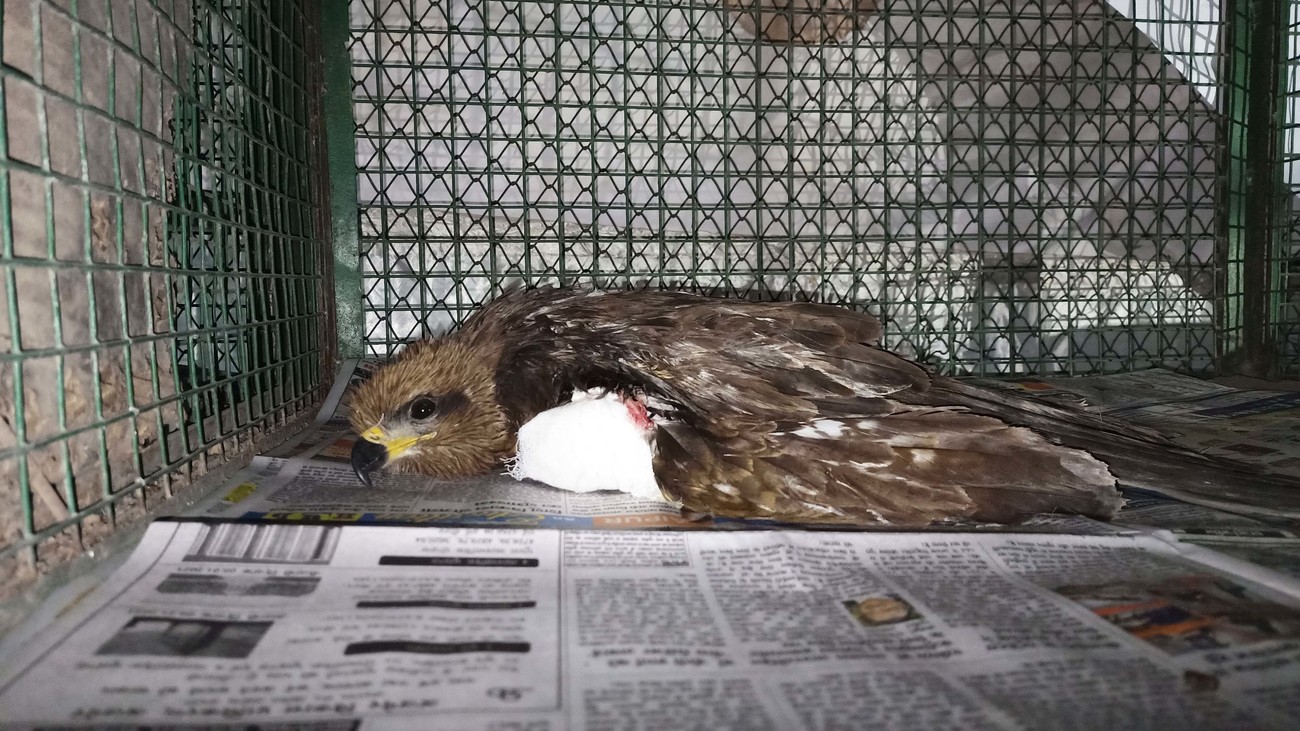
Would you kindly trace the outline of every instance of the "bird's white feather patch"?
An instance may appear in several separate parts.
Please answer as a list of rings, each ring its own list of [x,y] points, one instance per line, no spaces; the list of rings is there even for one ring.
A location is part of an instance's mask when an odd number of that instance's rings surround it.
[[[885,524],[890,524],[890,521],[884,518],[884,516],[879,512],[873,509],[866,509],[866,512],[870,513],[874,517],[878,523]]]
[[[792,432],[798,436],[813,439],[838,438],[844,434],[846,428],[842,422],[828,419],[816,419],[811,424]]]
[[[792,477],[785,477],[782,482],[787,488],[793,491],[807,496],[814,497],[817,495],[817,491],[806,486],[797,479]]]
[[[803,505],[806,509],[812,512],[817,513],[842,516],[844,514],[842,510],[835,508],[814,503],[804,502]]]
[[[518,434],[516,455],[508,466],[509,473],[518,480],[532,479],[564,490],[581,493],[602,490],[616,490],[646,499],[665,500],[653,472],[652,449],[649,438],[652,434],[639,426],[622,400],[616,395],[593,392],[576,392],[570,403],[542,412],[521,427]]]
[[[922,448],[910,449],[910,455],[913,463],[920,465],[928,465],[936,462],[936,455],[935,450]]]

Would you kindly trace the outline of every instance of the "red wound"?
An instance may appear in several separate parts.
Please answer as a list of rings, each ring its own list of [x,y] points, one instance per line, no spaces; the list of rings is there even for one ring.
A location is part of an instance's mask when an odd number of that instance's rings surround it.
[[[649,414],[644,404],[637,399],[626,399],[624,403],[634,423],[640,428],[644,430],[650,430],[655,427],[654,423]]]

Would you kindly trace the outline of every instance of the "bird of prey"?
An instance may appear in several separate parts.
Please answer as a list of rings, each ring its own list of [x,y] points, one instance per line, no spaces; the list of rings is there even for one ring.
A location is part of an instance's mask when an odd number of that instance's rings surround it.
[[[513,459],[521,426],[591,389],[616,393],[646,413],[654,479],[665,499],[679,503],[685,514],[801,523],[914,527],[962,521],[1011,522],[1045,511],[1111,518],[1122,502],[1116,481],[1202,504],[1262,514],[1300,516],[1300,480],[1188,451],[1155,432],[1085,411],[950,379],[877,346],[883,330],[876,318],[843,307],[803,302],[754,302],[655,290],[605,291],[576,288],[519,288],[508,291],[476,312],[458,331],[409,345],[352,393],[350,420],[358,435],[351,463],[364,483],[380,467],[455,479],[491,472]]]

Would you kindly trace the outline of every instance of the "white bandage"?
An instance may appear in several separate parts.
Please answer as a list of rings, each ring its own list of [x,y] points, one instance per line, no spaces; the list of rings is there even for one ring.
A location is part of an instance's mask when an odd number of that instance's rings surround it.
[[[616,490],[646,499],[664,500],[653,472],[651,437],[654,433],[639,426],[621,398],[614,394],[600,395],[594,392],[577,392],[570,403],[542,412],[521,427],[518,434],[516,455],[507,468],[515,479],[532,479],[560,489],[581,493],[603,490]]]

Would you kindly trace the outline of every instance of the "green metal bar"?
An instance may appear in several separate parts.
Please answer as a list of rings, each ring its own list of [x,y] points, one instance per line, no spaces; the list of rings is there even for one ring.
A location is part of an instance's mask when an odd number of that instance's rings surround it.
[[[66,543],[70,529],[91,515],[107,518],[111,529],[153,504],[153,484],[169,494],[173,472],[192,480],[197,471],[243,455],[224,446],[306,415],[319,400],[322,312],[308,292],[326,275],[321,238],[304,223],[324,210],[315,182],[322,169],[306,152],[316,117],[305,112],[322,87],[306,73],[319,53],[315,28],[301,23],[307,1],[233,4],[210,0],[176,3],[127,0],[112,3],[6,3],[0,14],[5,26],[5,65],[0,70],[0,284],[6,344],[0,364],[12,405],[3,415],[15,432],[0,445],[0,470],[16,485],[15,534],[0,537],[0,561],[22,554],[54,565],[61,553],[41,554],[47,538]],[[82,548],[92,548],[101,530],[81,533]]]
[[[1287,3],[1270,0],[1236,0],[1226,8],[1225,35],[1229,40],[1226,105],[1226,180],[1221,195],[1226,211],[1226,248],[1225,294],[1220,315],[1221,346],[1219,370],[1266,378],[1276,373],[1279,365],[1274,330],[1274,316],[1280,303],[1274,252],[1279,248],[1277,220],[1283,171],[1279,163],[1285,80],[1282,73],[1287,32],[1284,21]]]
[[[1300,374],[1300,265],[1300,242],[1293,233],[1296,217],[1289,210],[1296,194],[1300,193],[1300,179],[1295,174],[1300,155],[1296,147],[1300,142],[1300,117],[1296,105],[1300,97],[1300,19],[1300,2],[1288,0],[1286,17],[1288,41],[1282,68],[1280,93],[1283,99],[1282,156],[1278,164],[1283,181],[1281,189],[1283,209],[1278,217],[1278,229],[1283,239],[1277,250],[1273,269],[1277,279],[1277,291],[1274,332],[1281,352],[1277,361],[1284,375],[1294,377]]]
[[[348,0],[325,0],[321,7],[321,31],[324,60],[324,82],[323,101],[327,142],[330,188],[331,226],[333,242],[336,322],[338,357],[345,359],[361,357],[364,319],[360,263],[357,173],[355,158],[355,126],[352,107],[352,75],[349,48],[350,28]]]

